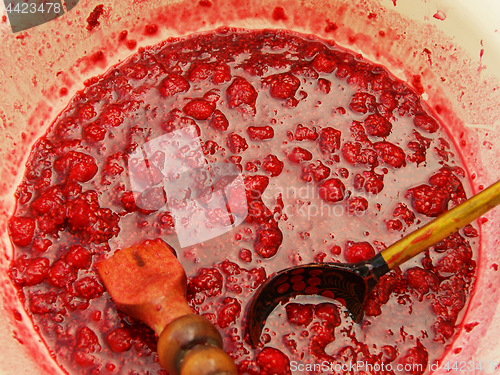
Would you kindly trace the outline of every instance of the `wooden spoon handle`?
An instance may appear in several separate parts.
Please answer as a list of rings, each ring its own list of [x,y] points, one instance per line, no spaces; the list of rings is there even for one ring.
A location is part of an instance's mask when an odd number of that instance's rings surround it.
[[[189,314],[180,317],[168,324],[160,335],[157,346],[160,363],[171,375],[237,375],[237,369],[231,357],[222,350],[222,346],[223,342],[220,334],[214,325],[205,318],[195,314]]]
[[[440,216],[384,250],[380,253],[386,262],[390,270],[412,258],[430,246],[444,239],[473,221],[499,204],[500,204],[500,180],[466,201],[441,215]]]
[[[237,370],[231,357],[220,348],[206,345],[195,345],[186,355],[182,361],[180,375],[238,375]]]
[[[99,274],[108,292],[120,310],[150,326],[160,337],[157,345],[160,364],[172,375],[238,375],[232,358],[222,350],[223,341],[217,329],[204,317],[194,314],[186,299],[186,275],[172,248],[160,239],[156,239],[116,251],[112,257],[100,263],[98,267]]]

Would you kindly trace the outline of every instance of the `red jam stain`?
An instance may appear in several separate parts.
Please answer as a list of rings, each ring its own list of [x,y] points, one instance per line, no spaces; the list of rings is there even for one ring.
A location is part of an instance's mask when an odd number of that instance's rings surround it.
[[[471,226],[443,240],[421,256],[383,277],[368,299],[365,309],[366,320],[359,326],[352,323],[343,308],[326,299],[291,303],[281,307],[269,320],[263,338],[268,347],[254,352],[244,340],[244,311],[253,291],[272,273],[288,266],[315,261],[355,261],[366,259],[424,223],[467,198],[468,181],[457,152],[445,130],[426,111],[417,92],[382,68],[344,49],[330,46],[322,40],[282,31],[241,31],[227,28],[145,49],[103,75],[89,80],[32,151],[23,181],[17,190],[17,209],[8,226],[16,251],[9,273],[27,310],[63,369],[73,374],[149,371],[164,374],[157,363],[154,334],[149,328],[116,311],[93,267],[118,249],[148,238],[161,237],[175,247],[179,244],[173,223],[182,219],[154,204],[163,193],[160,157],[142,169],[155,186],[148,192],[133,192],[128,171],[132,153],[146,143],[170,132],[193,128],[201,134],[201,149],[183,149],[170,161],[191,165],[204,157],[209,163],[234,163],[244,175],[245,196],[229,195],[228,200],[233,209],[246,200],[249,214],[245,222],[228,234],[176,251],[189,277],[188,298],[193,309],[208,318],[221,329],[227,351],[233,356],[241,373],[289,373],[292,361],[341,363],[362,360],[371,365],[418,363],[423,366],[442,357],[455,332],[455,324],[468,299],[475,273],[476,230]],[[232,223],[224,212],[208,211],[205,223],[208,227]],[[186,194],[204,188],[205,181],[198,181],[198,187],[186,187]],[[177,207],[184,202],[170,200],[167,204]]]
[[[282,7],[277,7],[273,9],[272,15],[273,19],[277,21],[281,20],[285,20],[289,18],[286,16],[285,9]]]
[[[99,19],[103,13],[104,11],[104,5],[102,4],[98,4],[90,14],[86,20],[87,24],[87,30],[92,30],[100,25]]]
[[[436,19],[443,21],[446,19],[446,15],[445,13],[441,11],[438,11],[432,16]]]
[[[431,236],[433,232],[430,230],[425,233],[414,239],[411,243],[411,244],[415,244],[421,242],[421,241],[425,241],[427,239]]]

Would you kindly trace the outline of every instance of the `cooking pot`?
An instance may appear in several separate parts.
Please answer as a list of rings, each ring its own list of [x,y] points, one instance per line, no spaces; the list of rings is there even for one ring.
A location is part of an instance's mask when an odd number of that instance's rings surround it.
[[[1,130],[0,145],[1,172],[0,228],[1,232],[0,255],[0,374],[62,374],[22,308],[7,273],[13,252],[7,233],[7,221],[15,209],[14,193],[23,175],[23,167],[33,142],[42,135],[86,79],[105,72],[108,67],[124,59],[142,46],[152,45],[166,38],[224,26],[251,28],[285,28],[330,39],[388,67],[393,74],[411,83],[420,82],[425,90],[423,97],[446,124],[462,152],[475,191],[499,179],[500,173],[495,166],[500,157],[500,16],[500,4],[494,0],[471,1],[403,0],[357,1],[307,0],[299,1],[283,0],[211,1],[140,0],[132,2],[106,3],[98,26],[91,30],[87,28],[86,18],[101,1],[81,0],[77,6],[59,18],[34,28],[13,34],[5,16],[0,23],[0,121]],[[477,280],[469,308],[463,315],[460,330],[444,361],[472,361],[476,364],[483,363],[482,373],[492,372],[493,365],[485,372],[486,361],[500,361],[500,274],[497,253],[500,238],[497,224],[500,214],[498,208],[481,221],[481,252],[479,256]],[[276,7],[281,7],[284,12],[275,12]],[[126,42],[120,39],[127,31]],[[0,8],[1,15],[6,15],[5,10]],[[443,368],[435,373],[446,373]]]

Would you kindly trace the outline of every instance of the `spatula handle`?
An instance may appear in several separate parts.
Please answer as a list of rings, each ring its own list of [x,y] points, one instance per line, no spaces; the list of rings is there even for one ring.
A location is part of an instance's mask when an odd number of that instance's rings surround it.
[[[220,334],[214,325],[205,318],[195,314],[189,314],[180,317],[168,324],[160,335],[157,346],[160,363],[171,375],[237,375],[237,369],[231,357],[222,350],[222,339]]]
[[[446,212],[427,224],[384,250],[380,253],[386,262],[389,269],[392,269],[412,258],[424,250],[449,236],[481,216],[499,204],[500,204],[500,180],[461,204]]]

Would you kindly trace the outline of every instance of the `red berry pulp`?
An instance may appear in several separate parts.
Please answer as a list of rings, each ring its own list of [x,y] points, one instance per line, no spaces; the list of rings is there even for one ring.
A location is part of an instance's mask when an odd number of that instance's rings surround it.
[[[214,32],[166,42],[140,51],[102,76],[89,80],[33,148],[22,183],[17,190],[17,209],[8,226],[17,253],[9,273],[27,310],[59,364],[70,374],[165,374],[158,364],[154,331],[116,310],[95,271],[96,263],[111,256],[116,249],[159,237],[174,246],[188,276],[188,301],[196,312],[205,316],[220,328],[228,352],[234,359],[241,374],[289,374],[297,363],[357,363],[392,366],[385,374],[402,374],[397,365],[420,364],[408,373],[422,374],[430,363],[441,358],[454,335],[473,286],[478,231],[470,225],[382,278],[365,305],[365,319],[359,326],[351,322],[340,302],[323,297],[309,297],[289,302],[269,318],[262,339],[265,347],[254,351],[244,340],[244,312],[251,296],[268,275],[291,265],[313,262],[354,262],[369,258],[425,222],[465,200],[470,186],[453,143],[414,90],[383,68],[341,48],[317,39],[282,31],[251,31],[223,29]],[[165,164],[195,168],[204,164],[230,163],[242,173],[246,192],[229,191],[227,198],[232,213],[209,208],[200,224],[209,227],[234,225],[234,216],[248,212],[245,221],[222,235],[181,249],[176,234],[192,217],[177,217],[173,208],[185,207],[198,190],[201,204],[208,204],[213,196],[209,180],[196,178],[193,186],[178,186],[185,198],[175,198],[166,193],[161,183],[179,178],[178,174],[164,175]],[[131,156],[148,142],[176,131],[184,131],[199,139],[200,148],[185,144],[168,160],[160,149],[142,164]],[[131,184],[131,171],[149,188],[139,191]],[[222,177],[215,185],[228,185]]]

